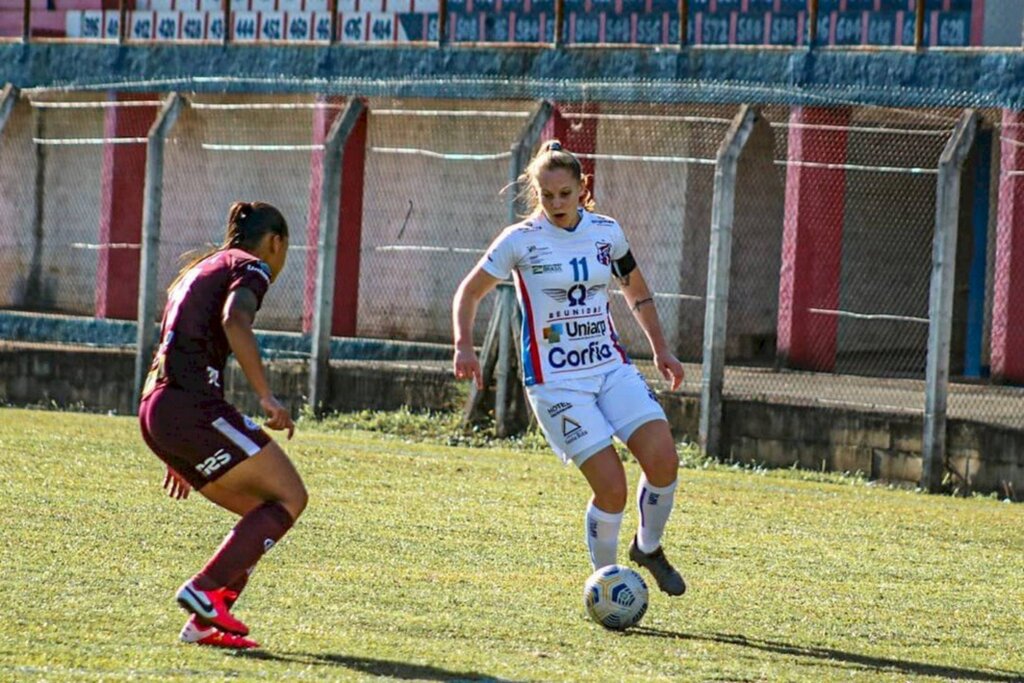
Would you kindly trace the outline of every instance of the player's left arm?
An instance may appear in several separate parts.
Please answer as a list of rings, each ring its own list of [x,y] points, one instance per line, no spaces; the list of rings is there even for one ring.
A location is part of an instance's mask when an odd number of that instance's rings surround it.
[[[654,297],[631,252],[627,252],[623,257],[613,262],[613,272],[627,303],[645,334],[653,351],[655,366],[663,377],[670,382],[672,390],[676,390],[680,385],[684,376],[683,366],[672,352],[665,338],[659,319]]]

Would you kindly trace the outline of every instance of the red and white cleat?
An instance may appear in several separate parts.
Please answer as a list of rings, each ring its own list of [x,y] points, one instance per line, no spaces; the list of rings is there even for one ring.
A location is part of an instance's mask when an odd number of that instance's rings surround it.
[[[251,639],[222,631],[215,627],[200,624],[198,618],[193,615],[186,623],[181,632],[179,638],[184,643],[231,649],[252,649],[260,647],[259,643]]]
[[[183,609],[197,617],[200,622],[216,627],[218,630],[241,636],[247,635],[250,631],[245,624],[230,614],[226,601],[233,592],[223,589],[204,591],[196,588],[190,579],[180,587],[176,595],[176,599]],[[237,597],[236,593],[231,597]]]

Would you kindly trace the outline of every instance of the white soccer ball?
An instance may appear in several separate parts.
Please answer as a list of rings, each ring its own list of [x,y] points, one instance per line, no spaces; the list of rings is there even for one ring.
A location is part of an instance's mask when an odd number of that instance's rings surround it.
[[[596,622],[609,629],[616,630],[624,630],[639,623],[648,609],[648,588],[642,577],[631,568],[619,565],[608,565],[597,570],[586,580],[584,588],[584,605],[590,617]]]

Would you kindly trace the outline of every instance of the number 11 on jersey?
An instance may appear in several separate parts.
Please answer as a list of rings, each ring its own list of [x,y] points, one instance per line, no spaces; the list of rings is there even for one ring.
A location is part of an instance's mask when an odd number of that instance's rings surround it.
[[[569,261],[573,269],[574,282],[585,281],[589,279],[589,275],[586,257],[574,258]]]

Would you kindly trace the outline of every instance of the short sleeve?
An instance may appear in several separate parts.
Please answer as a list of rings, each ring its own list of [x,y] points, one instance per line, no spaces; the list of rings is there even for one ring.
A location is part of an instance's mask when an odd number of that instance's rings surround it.
[[[231,269],[228,287],[229,292],[243,287],[249,289],[256,295],[259,308],[269,286],[271,271],[269,265],[259,260],[241,260],[235,262]]]
[[[628,241],[620,225],[616,222],[612,230],[611,240],[612,240],[611,256],[613,260],[617,260],[623,257],[630,249]]]
[[[514,231],[505,231],[494,240],[479,264],[484,271],[501,280],[508,279],[518,262],[515,248]]]

